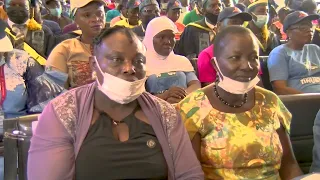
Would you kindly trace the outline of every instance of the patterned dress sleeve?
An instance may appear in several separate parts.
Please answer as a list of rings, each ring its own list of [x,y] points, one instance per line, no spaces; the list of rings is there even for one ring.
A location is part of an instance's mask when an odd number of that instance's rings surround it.
[[[177,110],[180,114],[188,133],[191,140],[193,139],[196,133],[200,133],[201,136],[204,136],[203,122],[204,118],[208,113],[204,107],[203,109],[200,107],[202,103],[201,102],[205,96],[204,97],[204,93],[200,90],[193,93],[188,96],[178,104],[177,104],[176,108]]]
[[[284,128],[289,135],[290,133],[290,128],[292,116],[288,109],[287,109],[283,103],[280,99],[281,98],[277,97],[277,112],[278,118],[280,122],[280,123]]]

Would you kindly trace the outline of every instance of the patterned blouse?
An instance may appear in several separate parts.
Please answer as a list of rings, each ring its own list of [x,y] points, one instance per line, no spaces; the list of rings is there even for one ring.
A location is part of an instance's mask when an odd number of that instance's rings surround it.
[[[273,92],[257,87],[255,89],[255,105],[251,110],[241,113],[234,114],[221,112],[213,108],[203,90],[203,88],[191,94],[178,104],[177,108],[181,115],[191,139],[192,139],[197,132],[201,135],[201,163],[206,179],[265,179],[280,179],[278,170],[280,169],[282,154],[282,147],[276,130],[282,125],[289,134],[290,129],[291,115],[278,97]]]

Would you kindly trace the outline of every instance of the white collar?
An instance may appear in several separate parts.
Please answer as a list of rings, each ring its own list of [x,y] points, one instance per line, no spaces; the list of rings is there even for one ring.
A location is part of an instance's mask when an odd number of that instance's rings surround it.
[[[10,28],[12,29],[13,25],[15,25],[15,23],[13,22],[8,18],[7,22]],[[23,23],[19,25],[24,25],[29,24],[27,23],[31,20],[29,19],[24,23]]]
[[[214,25],[213,25],[207,21],[207,18],[205,18],[205,22],[208,27],[212,30],[213,30],[217,27]]]

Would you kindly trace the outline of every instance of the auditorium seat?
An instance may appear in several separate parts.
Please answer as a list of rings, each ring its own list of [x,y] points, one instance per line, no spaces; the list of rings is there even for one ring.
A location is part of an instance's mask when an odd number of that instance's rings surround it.
[[[291,127],[290,137],[292,144],[295,156],[300,166],[304,173],[308,173],[312,162],[312,151],[314,143],[313,140],[313,127],[315,118],[320,108],[320,93],[318,94],[312,94],[290,95],[285,95],[280,97],[285,105],[292,114],[292,118]]]
[[[267,89],[271,91],[273,90],[272,86],[270,82],[268,67],[267,63],[268,57],[269,56],[261,56],[259,57],[261,70],[262,72],[261,79],[265,89]]]
[[[7,180],[19,179],[20,180],[27,180],[27,160],[28,152],[30,145],[30,140],[32,136],[32,122],[37,121],[38,119],[38,115],[31,115],[10,119],[4,119],[4,159],[5,157],[4,166],[4,179]]]

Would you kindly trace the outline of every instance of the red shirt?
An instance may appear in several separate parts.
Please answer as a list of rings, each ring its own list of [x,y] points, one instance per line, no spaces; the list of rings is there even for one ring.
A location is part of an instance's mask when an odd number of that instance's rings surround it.
[[[181,23],[177,22],[175,22],[175,24],[178,30],[178,33],[175,34],[175,38],[176,40],[180,40],[180,37],[183,32],[185,28],[185,25]]]

